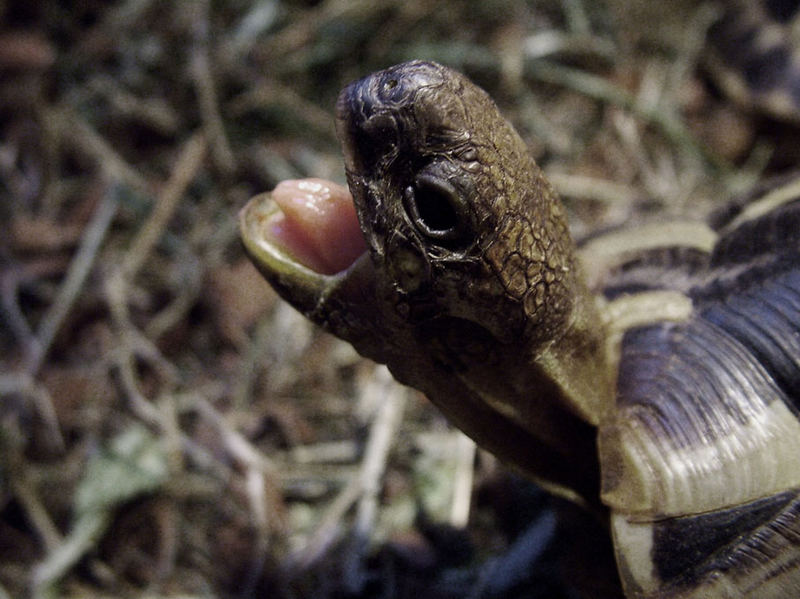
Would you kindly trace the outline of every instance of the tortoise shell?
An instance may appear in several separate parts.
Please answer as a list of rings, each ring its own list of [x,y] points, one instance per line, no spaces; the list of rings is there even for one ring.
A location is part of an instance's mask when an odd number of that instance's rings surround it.
[[[612,510],[612,526],[620,571],[629,596],[754,597],[790,597],[800,589],[800,474],[795,470],[800,449],[800,188],[792,178],[744,208],[714,219],[705,237],[708,248],[699,247],[697,231],[685,230],[692,238],[681,238],[678,229],[671,243],[656,247],[636,248],[629,238],[623,255],[615,255],[598,284],[612,314],[623,315],[615,413],[599,426],[598,446],[603,474],[602,499]],[[595,254],[604,239],[590,242],[581,250]],[[682,316],[664,307],[672,301],[686,308]],[[631,310],[646,312],[631,327]]]
[[[670,222],[604,234],[575,247],[560,202],[514,130],[502,117],[488,95],[458,73],[438,64],[415,61],[387,69],[354,83],[342,92],[337,110],[348,180],[369,252],[341,272],[326,276],[303,266],[264,233],[264,225],[277,211],[267,195],[255,198],[242,214],[243,240],[253,261],[281,294],[313,320],[351,343],[364,355],[387,364],[397,379],[422,390],[453,422],[483,446],[553,491],[608,519],[623,588],[629,597],[800,597],[800,257],[800,184],[795,178],[774,184],[706,222]]]

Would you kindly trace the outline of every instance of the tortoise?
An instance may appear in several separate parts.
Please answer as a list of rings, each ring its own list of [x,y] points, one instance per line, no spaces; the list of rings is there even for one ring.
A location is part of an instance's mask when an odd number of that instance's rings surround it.
[[[623,590],[627,597],[800,597],[800,181],[791,177],[739,198],[706,222],[675,220],[596,236],[577,247],[570,236],[564,208],[517,133],[484,91],[456,71],[432,62],[412,61],[375,73],[344,88],[337,103],[337,129],[343,148],[347,180],[367,251],[351,246],[341,264],[328,269],[301,259],[304,230],[278,208],[271,193],[256,196],[241,213],[241,231],[247,254],[280,294],[314,322],[351,343],[363,355],[387,365],[398,381],[421,390],[451,421],[483,447],[560,496],[566,497],[607,518]],[[311,202],[337,202],[349,194],[314,180],[298,186]],[[279,204],[298,189],[273,193]],[[331,228],[347,231],[338,221]]]

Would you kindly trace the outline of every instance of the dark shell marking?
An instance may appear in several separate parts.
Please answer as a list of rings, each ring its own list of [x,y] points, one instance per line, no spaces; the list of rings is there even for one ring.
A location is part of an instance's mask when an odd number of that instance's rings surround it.
[[[691,592],[706,585],[712,586],[719,574],[729,577],[742,595],[760,593],[765,586],[781,583],[781,578],[790,578],[800,566],[800,555],[795,548],[800,542],[800,492],[796,489],[730,508],[699,515],[671,519],[653,524],[653,564],[655,573],[666,588],[678,593]],[[794,583],[783,581],[786,585],[781,596],[789,597]]]
[[[625,294],[632,294],[662,289],[677,290],[686,294],[696,283],[697,275],[707,269],[710,259],[709,253],[693,247],[674,246],[670,247],[662,247],[640,252],[623,263],[614,267],[603,277],[602,292],[606,299],[613,300]]]
[[[629,329],[622,339],[616,416],[599,429],[605,500],[617,511],[613,521],[620,569],[630,596],[685,597],[731,596],[788,597],[800,595],[800,405],[800,201],[792,192],[796,179],[762,189],[762,200],[753,198],[714,223],[721,235],[710,254],[679,246],[647,252],[608,273],[606,295],[614,298],[671,287],[690,297],[693,311],[685,320],[654,322]],[[758,201],[767,202],[769,210],[758,210]],[[664,276],[654,274],[662,266]]]

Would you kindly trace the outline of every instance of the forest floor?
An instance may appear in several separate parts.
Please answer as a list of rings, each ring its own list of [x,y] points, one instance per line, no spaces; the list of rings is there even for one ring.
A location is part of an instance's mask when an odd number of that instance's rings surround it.
[[[787,127],[746,112],[719,93],[704,63],[706,31],[715,17],[712,3],[593,2],[580,0],[430,2],[426,0],[291,0],[23,2],[0,2],[0,243],[0,597],[572,597],[572,582],[561,570],[559,531],[548,497],[517,479],[450,427],[421,395],[396,385],[386,372],[312,326],[279,299],[246,259],[239,242],[237,214],[248,198],[285,179],[312,176],[344,181],[333,124],[334,99],[347,82],[411,57],[437,60],[463,71],[496,99],[564,198],[577,236],[654,213],[702,216],[733,192],[792,164]]]

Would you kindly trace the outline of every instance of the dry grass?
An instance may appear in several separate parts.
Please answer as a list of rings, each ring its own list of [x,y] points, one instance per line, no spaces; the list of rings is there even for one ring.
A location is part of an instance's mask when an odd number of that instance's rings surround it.
[[[497,556],[531,520],[546,542],[553,533],[546,499],[513,481],[486,455],[473,470],[474,453],[419,396],[399,387],[341,343],[313,329],[277,298],[246,261],[238,243],[235,215],[248,197],[292,176],[343,177],[331,117],[336,93],[347,81],[409,57],[441,60],[468,73],[495,96],[567,198],[578,235],[650,210],[702,213],[727,190],[755,177],[767,162],[757,122],[716,97],[697,67],[710,14],[697,2],[669,40],[654,39],[593,1],[549,0],[539,2],[313,1],[294,0],[161,2],[132,0],[109,3],[90,0],[80,3],[6,1],[0,5],[0,212],[6,225],[0,239],[0,597],[166,596],[297,597],[386,596],[570,596],[549,553],[523,575]]]

